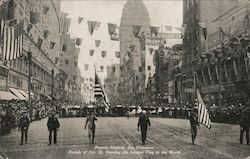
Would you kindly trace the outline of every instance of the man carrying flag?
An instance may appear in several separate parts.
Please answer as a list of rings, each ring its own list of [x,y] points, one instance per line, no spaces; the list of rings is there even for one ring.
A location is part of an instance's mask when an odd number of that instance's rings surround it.
[[[198,118],[197,109],[197,105],[195,106],[190,108],[190,115],[189,117],[191,129],[191,135],[192,143],[194,146],[195,142],[195,139],[197,135],[197,126],[199,126]],[[198,100],[194,101],[197,102],[197,101]]]
[[[209,115],[204,102],[202,98],[198,89],[197,90],[197,99],[195,99],[195,106],[190,110],[190,114],[189,118],[191,127],[191,132],[192,144],[195,144],[195,139],[197,135],[197,126],[199,126],[199,124],[203,124],[204,125],[209,129],[211,128],[211,121],[209,117]]]

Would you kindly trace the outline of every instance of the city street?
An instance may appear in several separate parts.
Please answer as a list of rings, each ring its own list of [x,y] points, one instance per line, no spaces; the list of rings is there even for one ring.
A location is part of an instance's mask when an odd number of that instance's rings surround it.
[[[178,119],[154,118],[150,118],[151,122],[151,126],[148,132],[148,137],[145,145],[141,145],[139,132],[137,130],[137,122],[138,118],[129,118],[129,119],[120,117],[116,118],[104,118],[98,117],[95,144],[89,145],[88,141],[87,130],[84,130],[85,118],[71,118],[59,119],[61,126],[58,135],[58,144],[54,145],[48,146],[48,133],[46,125],[47,119],[45,119],[31,123],[28,135],[29,135],[28,144],[21,146],[20,144],[20,132],[16,129],[9,135],[0,137],[1,158],[21,158],[25,159],[30,158],[34,159],[37,158],[83,158],[87,159],[94,158],[118,159],[137,158],[208,158],[245,158],[250,156],[250,150],[249,146],[239,144],[239,125],[219,124],[212,124],[212,129],[209,130],[203,126],[198,130],[196,145],[191,145],[191,140],[188,120]]]

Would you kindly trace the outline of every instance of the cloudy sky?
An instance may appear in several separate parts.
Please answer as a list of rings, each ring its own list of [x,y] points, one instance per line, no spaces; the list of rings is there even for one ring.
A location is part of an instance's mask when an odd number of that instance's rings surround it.
[[[81,69],[82,76],[92,76],[84,71],[84,65],[89,63],[89,72],[94,72],[90,69],[94,70],[93,65],[102,66],[106,66],[120,61],[115,57],[113,52],[111,56],[111,52],[119,51],[119,42],[114,41],[110,41],[108,33],[107,23],[114,23],[119,25],[122,13],[122,10],[127,0],[62,0],[61,3],[62,11],[68,13],[68,17],[72,18],[70,29],[70,33],[72,34],[72,37],[79,37],[83,39],[83,44],[81,45],[81,49],[79,57],[79,65]],[[145,0],[143,1],[148,11],[150,16],[151,26],[160,26],[170,25],[180,27],[182,23],[182,0]],[[93,35],[89,35],[87,22],[88,20],[97,21],[102,23],[99,30],[95,31]],[[106,50],[109,54],[106,58],[102,58],[98,53],[98,51],[100,55],[101,50]],[[89,56],[89,49],[95,49],[96,54],[92,57]],[[94,40],[101,40],[101,44],[97,49],[95,46]],[[84,21],[79,25],[77,22],[77,17],[84,17]]]

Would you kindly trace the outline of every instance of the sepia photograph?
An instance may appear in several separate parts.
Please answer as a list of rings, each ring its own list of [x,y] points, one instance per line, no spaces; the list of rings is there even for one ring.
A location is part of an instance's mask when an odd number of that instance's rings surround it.
[[[250,143],[249,139],[250,117],[250,0],[0,0],[0,159],[250,159]]]

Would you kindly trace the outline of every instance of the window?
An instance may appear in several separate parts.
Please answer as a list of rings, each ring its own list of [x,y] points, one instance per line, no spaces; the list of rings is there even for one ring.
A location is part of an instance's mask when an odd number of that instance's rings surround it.
[[[139,69],[139,72],[142,72],[142,67],[137,68]]]
[[[67,66],[69,61],[67,59],[66,61],[65,59],[65,63]]]
[[[151,66],[148,66],[148,70],[151,70]]]
[[[62,46],[62,51],[66,52],[67,50],[67,46],[65,45]]]

